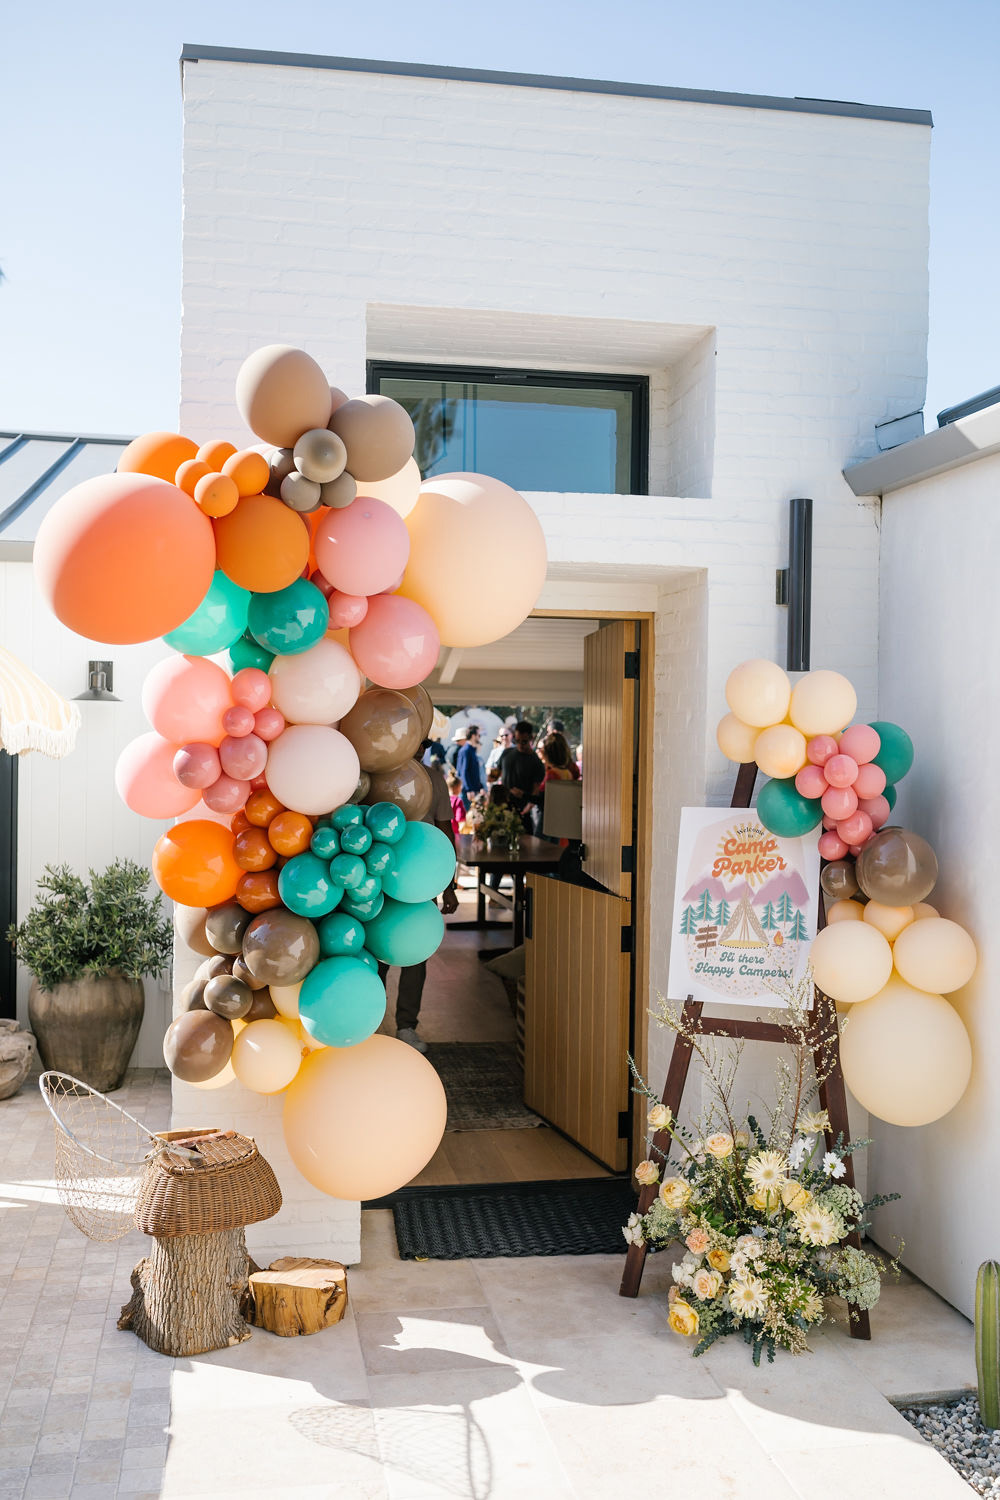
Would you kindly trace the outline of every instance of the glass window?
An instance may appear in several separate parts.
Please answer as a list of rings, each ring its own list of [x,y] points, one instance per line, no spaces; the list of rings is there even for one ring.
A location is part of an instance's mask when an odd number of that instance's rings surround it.
[[[369,364],[369,390],[394,398],[410,412],[416,431],[415,457],[424,477],[456,470],[492,474],[520,490],[602,493],[646,493],[647,378],[434,367],[374,361]]]

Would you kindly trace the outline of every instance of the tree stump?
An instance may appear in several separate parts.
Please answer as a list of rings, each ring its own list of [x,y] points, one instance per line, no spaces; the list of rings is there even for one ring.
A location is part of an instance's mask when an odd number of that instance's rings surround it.
[[[339,1262],[310,1258],[285,1257],[272,1263],[267,1270],[255,1271],[250,1275],[246,1315],[253,1325],[284,1337],[312,1334],[337,1323],[343,1318],[347,1305],[347,1284],[345,1267]]]
[[[117,1327],[134,1332],[152,1350],[170,1356],[188,1356],[231,1346],[252,1337],[239,1309],[247,1290],[250,1263],[242,1227],[205,1234],[187,1234],[153,1239],[151,1254],[140,1261],[131,1273],[132,1298],[123,1308]]]

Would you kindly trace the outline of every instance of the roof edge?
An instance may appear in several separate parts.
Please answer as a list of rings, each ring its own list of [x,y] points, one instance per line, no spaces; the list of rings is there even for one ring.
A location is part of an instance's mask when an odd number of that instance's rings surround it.
[[[870,119],[932,127],[931,111],[823,99],[791,98],[679,88],[644,84],[414,63],[202,45],[185,43],[182,48],[180,62],[219,61],[393,75],[566,91],[605,94],[758,109]]]
[[[996,405],[936,429],[863,462],[845,468],[843,474],[856,496],[884,495],[938,474],[1000,452],[1000,405]]]

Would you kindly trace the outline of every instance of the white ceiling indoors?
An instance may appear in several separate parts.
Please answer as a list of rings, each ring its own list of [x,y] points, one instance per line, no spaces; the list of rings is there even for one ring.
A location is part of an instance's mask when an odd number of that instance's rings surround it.
[[[436,668],[426,683],[435,703],[488,705],[498,703],[562,705],[583,704],[583,638],[598,628],[600,621],[592,619],[530,617],[509,635],[488,645],[474,648],[442,648]]]

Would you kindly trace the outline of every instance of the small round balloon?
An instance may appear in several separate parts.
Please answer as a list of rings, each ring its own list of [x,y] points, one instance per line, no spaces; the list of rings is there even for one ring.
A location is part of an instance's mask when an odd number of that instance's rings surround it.
[[[207,1010],[195,1009],[181,1014],[171,1023],[164,1037],[163,1054],[167,1065],[173,1075],[184,1082],[199,1083],[215,1077],[229,1062],[233,1046],[233,1029],[231,1023]]]
[[[199,800],[199,789],[181,781],[175,774],[174,763],[179,750],[178,746],[153,732],[140,736],[128,744],[119,757],[115,770],[116,789],[123,802],[133,811],[144,817],[158,819],[173,818],[193,808]]]
[[[914,748],[910,736],[899,726],[886,721],[875,721],[869,727],[878,734],[880,741],[880,748],[872,758],[872,764],[877,766],[884,772],[887,782],[893,785],[905,776],[912,766],[914,758]]]
[[[152,856],[153,875],[160,888],[170,900],[189,906],[214,906],[233,899],[243,873],[235,860],[233,850],[234,836],[229,828],[207,819],[197,819],[178,823],[157,841]]]
[[[440,946],[444,932],[444,919],[435,902],[404,903],[387,897],[379,913],[368,921],[366,928],[366,946],[380,962],[405,967],[423,962]]]
[[[860,889],[871,899],[889,906],[910,906],[925,899],[937,883],[938,867],[936,855],[926,840],[911,831],[896,827],[886,827],[875,834],[864,847],[857,860],[857,876]]]
[[[780,837],[797,837],[809,832],[822,822],[822,807],[818,801],[803,797],[796,789],[793,779],[775,779],[766,783],[758,797],[756,812],[764,827]]]
[[[244,909],[234,902],[226,902],[209,910],[205,917],[205,928],[206,936],[216,952],[234,956],[241,953],[243,938],[251,918]]]
[[[328,862],[307,851],[291,857],[278,874],[278,887],[282,902],[290,911],[315,920],[333,911],[343,897],[344,887],[332,879]]]
[[[319,940],[315,926],[306,918],[278,906],[255,917],[248,927],[244,937],[243,960],[253,975],[271,986],[290,986],[303,980],[319,958]]]
[[[837,1002],[853,1005],[868,1000],[884,986],[892,971],[892,950],[886,938],[872,926],[864,922],[838,921],[819,932],[813,942],[810,953],[815,982],[821,991]]]
[[[329,608],[321,591],[305,579],[300,578],[285,588],[272,592],[252,594],[249,602],[248,626],[255,639],[269,651],[282,656],[296,655],[307,651],[323,638],[329,623]]]
[[[754,659],[742,663],[730,673],[725,690],[726,700],[732,712],[742,723],[759,729],[780,723],[787,715],[791,693],[791,685],[786,673],[775,663],[766,659]]]
[[[279,1019],[261,1019],[248,1024],[235,1039],[232,1051],[232,1067],[238,1081],[254,1092],[268,1094],[280,1092],[290,1084],[298,1072],[302,1059],[302,1049],[297,1039]]]
[[[379,772],[389,770],[415,757],[423,738],[420,713],[408,696],[391,689],[376,687],[362,693],[353,707],[341,720],[339,730],[355,746],[363,772]]]
[[[336,956],[355,955],[366,946],[364,926],[360,920],[338,910],[322,918],[318,924],[318,931],[321,955],[325,958]]]
[[[909,983],[938,993],[949,994],[963,987],[973,976],[977,963],[976,947],[970,935],[959,923],[938,917],[935,921],[916,920],[900,934],[894,946],[894,963],[901,977]]]
[[[165,643],[181,653],[196,656],[209,656],[228,649],[246,632],[250,594],[231,581],[223,571],[216,570],[207,594],[192,615],[181,625],[164,636]]]
[[[808,673],[797,682],[792,692],[788,712],[792,723],[809,739],[819,736],[839,734],[850,722],[857,708],[857,695],[850,681],[840,673],[827,670],[819,670]]]
[[[273,705],[292,723],[330,725],[344,718],[357,702],[362,682],[361,674],[348,650],[336,641],[324,637],[307,650],[289,656],[279,655],[272,662],[270,672]]]
[[[322,814],[344,802],[356,784],[360,769],[356,751],[346,738],[335,729],[320,724],[292,724],[270,745],[266,773],[268,787],[284,806],[305,814]]]
[[[441,894],[455,874],[455,849],[447,835],[434,825],[421,822],[408,822],[401,839],[392,850],[393,858],[391,866],[382,878],[382,886],[387,897],[407,903],[425,902]]]
[[[857,892],[858,886],[853,861],[841,860],[825,866],[821,874],[820,881],[823,891],[834,900],[848,899]]]
[[[386,992],[381,979],[363,962],[351,956],[334,956],[320,961],[303,982],[299,999],[299,1011],[301,1022],[311,1037],[327,1046],[342,1048],[354,1047],[374,1034],[384,1017],[386,1008]]]
[[[764,774],[772,778],[783,779],[793,778],[806,765],[806,741],[804,735],[791,725],[779,724],[760,731],[754,743],[753,757]]]
[[[372,774],[368,794],[368,801],[372,804],[391,802],[401,811],[405,820],[420,821],[431,807],[433,788],[428,771],[419,761],[411,760],[390,771]],[[383,837],[372,827],[373,835],[377,838]]]

